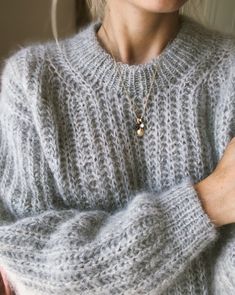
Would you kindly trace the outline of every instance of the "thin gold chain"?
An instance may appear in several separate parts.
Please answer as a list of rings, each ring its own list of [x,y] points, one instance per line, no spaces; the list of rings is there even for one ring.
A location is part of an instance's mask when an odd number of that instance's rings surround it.
[[[111,48],[109,48],[113,59],[115,61],[115,65],[119,72],[120,78],[121,76],[121,81],[125,91],[125,93],[129,100],[133,109],[135,115],[136,121],[137,134],[140,138],[141,137],[144,135],[144,124],[143,119],[146,109],[148,100],[150,96],[154,81],[157,71],[158,67],[157,66],[159,64],[157,64],[151,80],[150,89],[147,95],[145,100],[143,114],[139,116],[137,116],[137,114],[134,109],[132,101],[128,93],[127,89],[123,80],[122,74],[119,67],[118,68],[118,63],[115,58]],[[106,30],[103,24],[102,23],[102,27],[108,40],[110,41]],[[172,37],[165,47],[166,48],[173,39]],[[155,58],[158,59],[163,54],[161,53]],[[119,54],[120,56],[120,51]]]
[[[122,84],[125,90],[125,92],[127,96],[131,103],[132,103],[131,99],[128,93],[127,89],[123,80],[123,78],[119,67],[118,66],[116,59],[115,60],[114,55],[111,49],[112,48],[109,48],[112,56],[115,62],[115,64],[119,72],[121,78]],[[146,100],[144,106],[144,110],[142,115],[141,118],[143,118],[147,104],[149,96],[150,96],[152,88],[156,73],[157,73],[157,66],[156,68],[153,75],[151,81],[152,79],[151,83],[150,90],[147,96],[146,95]],[[102,25],[103,28],[107,38],[110,40],[108,36],[107,32],[104,26]],[[138,116],[136,114],[135,109],[134,112],[137,120]],[[159,56],[156,57],[159,58],[160,54]]]

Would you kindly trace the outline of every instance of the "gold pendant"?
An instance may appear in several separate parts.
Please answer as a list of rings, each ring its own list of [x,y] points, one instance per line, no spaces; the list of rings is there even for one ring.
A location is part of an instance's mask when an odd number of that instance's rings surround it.
[[[143,137],[144,133],[144,126],[143,119],[141,117],[137,117],[136,122],[136,132],[138,137]]]

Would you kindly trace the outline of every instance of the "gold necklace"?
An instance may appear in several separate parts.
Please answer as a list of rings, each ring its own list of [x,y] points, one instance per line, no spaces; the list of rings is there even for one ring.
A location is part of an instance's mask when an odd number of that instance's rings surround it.
[[[153,74],[150,88],[149,92],[146,97],[146,99],[144,105],[144,110],[142,115],[137,115],[137,114],[134,109],[133,110],[135,114],[136,123],[135,126],[135,130],[138,137],[143,137],[145,129],[144,128],[144,121],[143,116],[144,116],[147,104],[152,88],[155,77],[157,70],[157,65],[156,68]],[[120,77],[121,77],[122,85],[124,86],[125,92],[132,106],[133,107],[132,102],[125,85],[124,83],[120,69],[112,51],[110,47],[110,51],[113,59],[114,59],[116,68],[118,69]],[[103,24],[101,25],[104,30],[105,34],[109,41],[110,41],[106,30],[103,25]],[[174,39],[172,38],[167,44],[165,48],[167,47],[169,43]],[[160,53],[157,57],[158,60],[161,55]]]

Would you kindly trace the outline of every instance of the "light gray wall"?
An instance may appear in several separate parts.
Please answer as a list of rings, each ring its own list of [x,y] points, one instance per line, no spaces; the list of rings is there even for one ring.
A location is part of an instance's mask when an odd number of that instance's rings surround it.
[[[195,14],[199,16],[199,20],[198,17],[196,18],[202,23],[209,27],[216,29],[223,32],[230,33],[235,35],[235,0],[201,0],[201,4],[199,6],[199,0],[189,0],[188,4],[193,1],[195,1],[196,7],[200,7],[199,11],[196,8]],[[190,13],[193,17],[192,13]]]

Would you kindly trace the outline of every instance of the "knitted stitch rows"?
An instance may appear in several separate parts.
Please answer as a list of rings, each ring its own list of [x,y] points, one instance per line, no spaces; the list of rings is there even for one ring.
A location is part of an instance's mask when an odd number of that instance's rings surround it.
[[[189,17],[181,16],[182,23],[176,38],[164,50],[160,58],[154,58],[143,64],[126,64],[119,62],[123,77],[137,110],[142,111],[145,96],[148,92],[153,71],[157,65],[158,70],[145,115],[145,136],[139,139],[135,132],[135,117],[112,58],[99,42],[96,33],[100,25],[99,21],[91,23],[75,34],[60,41],[61,52],[54,41],[31,44],[10,55],[5,61],[1,79],[2,84],[0,100],[0,265],[5,271],[17,295],[161,295],[235,295],[235,226],[232,224],[217,228],[205,212],[193,184],[207,177],[216,166],[232,136],[235,136],[235,38],[207,28]]]

